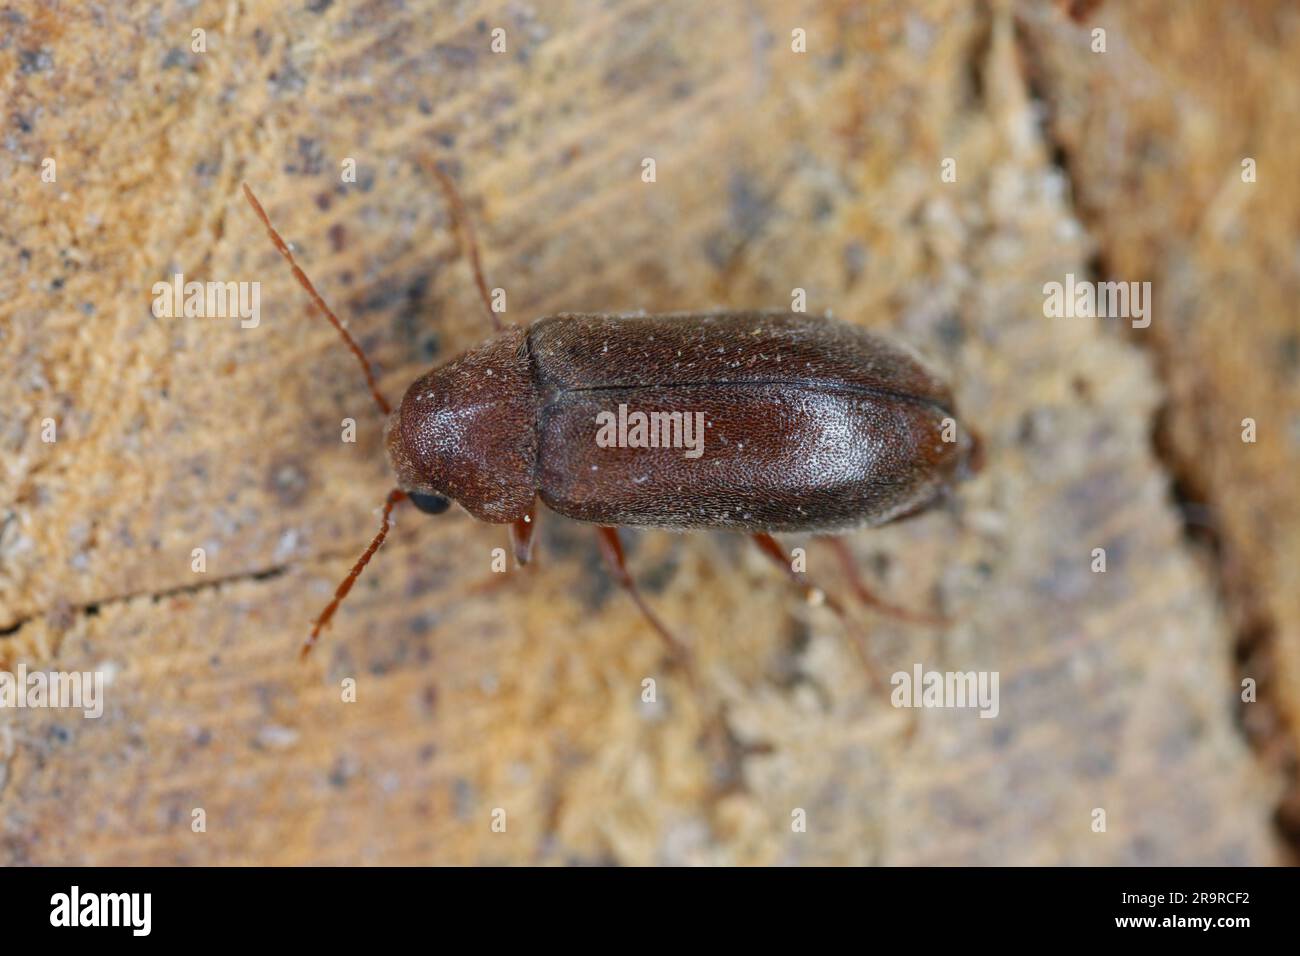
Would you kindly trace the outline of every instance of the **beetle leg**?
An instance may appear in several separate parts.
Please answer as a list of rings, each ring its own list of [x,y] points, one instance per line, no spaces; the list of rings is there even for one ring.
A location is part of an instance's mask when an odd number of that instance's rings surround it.
[[[509,532],[509,537],[516,565],[521,568],[528,564],[531,555],[535,523],[535,503],[523,518],[517,520],[510,525]]]
[[[774,538],[768,533],[759,532],[749,535],[762,553],[785,572],[787,576],[799,586],[810,604],[824,603],[841,619],[845,618],[846,613],[841,602],[809,580],[803,572],[794,570],[785,552]]]
[[[653,612],[645,601],[626,567],[624,551],[616,528],[601,525],[597,529],[600,549],[616,580],[629,594],[641,612],[667,646],[671,655],[684,664],[688,676],[694,684],[690,650],[676,638]]]
[[[951,619],[943,616],[908,610],[886,602],[871,590],[862,579],[851,551],[842,538],[827,536],[822,539],[835,551],[843,571],[854,593],[861,602],[881,613],[909,622],[939,626],[951,624]]]
[[[749,535],[761,552],[785,572],[788,577],[801,589],[810,604],[825,603],[854,636],[851,643],[873,687],[880,689],[882,685],[867,649],[865,640],[847,614],[842,603],[832,595],[820,588],[803,573],[794,569],[786,553],[770,534],[761,532]]]

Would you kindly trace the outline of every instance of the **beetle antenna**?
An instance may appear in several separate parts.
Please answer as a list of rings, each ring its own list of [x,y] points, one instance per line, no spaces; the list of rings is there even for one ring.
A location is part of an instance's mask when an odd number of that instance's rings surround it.
[[[391,406],[379,391],[369,362],[361,349],[317,291],[303,270],[299,267],[292,252],[271,223],[268,216],[248,185],[243,182],[242,189],[248,201],[263,224],[276,248],[289,264],[296,279],[309,295],[313,303],[331,322],[360,363],[373,398],[384,415],[391,414]]]
[[[468,256],[478,291],[495,332],[500,332],[505,327],[492,307],[490,295],[483,271],[476,235],[464,203],[456,189],[452,179],[434,162],[421,158],[420,162],[437,180],[447,200],[463,251]]]
[[[305,659],[317,642],[322,629],[329,623],[338,607],[347,595],[365,567],[384,541],[390,528],[390,517],[394,506],[406,498],[407,494],[399,489],[393,489],[389,494],[383,508],[380,530],[365,551],[355,563],[347,576],[339,585],[333,598],[317,619],[308,637],[301,646],[300,657]]]

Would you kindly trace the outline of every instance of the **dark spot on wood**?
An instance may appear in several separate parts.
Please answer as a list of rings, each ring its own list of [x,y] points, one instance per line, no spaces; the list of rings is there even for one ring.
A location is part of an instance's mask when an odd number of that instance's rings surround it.
[[[364,294],[353,298],[349,302],[349,307],[354,314],[362,314],[386,311],[395,308],[401,308],[403,317],[408,316],[413,307],[423,303],[425,299],[431,276],[427,272],[405,277],[389,277],[367,289]]]
[[[844,270],[844,283],[846,288],[852,288],[860,277],[865,268],[867,260],[867,252],[862,243],[854,240],[845,244],[842,250],[842,262]]]
[[[16,835],[7,834],[0,837],[0,858],[4,859],[7,865],[14,866],[28,865],[32,862],[29,839]]]
[[[812,218],[817,221],[822,222],[826,221],[831,215],[834,209],[834,201],[831,195],[824,191],[819,191],[814,194],[811,211]]]
[[[439,62],[444,62],[452,68],[463,69],[471,68],[477,63],[478,55],[473,49],[440,44],[434,46],[432,53],[435,60]]]
[[[590,527],[566,521],[542,522],[542,536],[546,554],[569,560],[576,560],[580,563],[579,580],[575,596],[583,606],[593,611],[601,609],[608,600],[614,587],[608,567],[601,554],[595,534]],[[622,535],[625,550],[630,554],[631,535]]]
[[[750,238],[760,232],[771,217],[773,207],[770,198],[755,188],[752,178],[743,170],[732,170],[728,182],[729,212],[732,227],[745,238]]]
[[[472,813],[475,801],[474,787],[466,778],[458,777],[453,781],[451,789],[453,811],[458,819],[468,819]]]
[[[52,71],[54,66],[52,53],[46,48],[32,50],[19,50],[19,73],[26,75]]]
[[[1050,409],[1042,407],[1035,407],[1027,410],[1022,414],[1017,431],[1017,442],[1023,446],[1030,447],[1041,446],[1049,440],[1054,428],[1055,416]]]
[[[674,539],[673,551],[663,560],[642,571],[637,578],[638,585],[645,594],[658,594],[663,592],[676,575],[680,563],[677,551],[676,539]]]
[[[285,173],[315,176],[320,174],[324,166],[324,153],[319,141],[311,137],[299,136],[297,142],[297,163],[286,164],[284,168]]]
[[[290,96],[296,96],[304,92],[306,88],[306,77],[288,60],[286,54],[286,58],[279,69],[272,72],[268,78],[268,82],[273,96],[278,99]]]
[[[1300,333],[1289,332],[1279,340],[1277,352],[1278,367],[1283,375],[1290,376],[1300,371]]]
[[[287,461],[281,460],[270,467],[266,486],[282,507],[291,508],[299,506],[305,498],[309,483],[306,471],[295,461]]]
[[[435,616],[427,614],[421,614],[409,619],[407,623],[407,629],[410,634],[416,637],[422,637],[432,632],[436,622]]]
[[[340,789],[346,786],[351,779],[355,776],[359,769],[356,760],[349,755],[340,755],[336,760],[327,778],[330,785]]]
[[[702,242],[702,251],[706,259],[715,270],[721,270],[729,260],[734,243],[730,242],[726,233],[719,231],[713,231],[705,236]]]
[[[430,275],[423,273],[403,283],[399,283],[384,290],[382,298],[386,300],[386,307],[396,307],[393,323],[394,333],[408,351],[414,351],[422,361],[429,362],[442,352],[442,343],[431,317],[427,297]]]
[[[956,312],[947,312],[935,323],[935,330],[943,347],[949,351],[955,351],[966,341],[966,329]]]
[[[539,532],[540,547],[549,555],[563,559],[572,558],[581,546],[576,531],[577,526],[572,522],[558,521],[544,521],[540,523]]]

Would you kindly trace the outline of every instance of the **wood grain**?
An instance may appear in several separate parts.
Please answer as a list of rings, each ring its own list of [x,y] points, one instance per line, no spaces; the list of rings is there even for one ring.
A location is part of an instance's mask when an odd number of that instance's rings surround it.
[[[1096,248],[1040,124],[1008,5],[732,2],[160,4],[148,8],[19,2],[0,43],[7,137],[0,151],[0,325],[1,375],[0,664],[105,672],[106,714],[92,721],[66,711],[0,711],[0,860],[10,863],[1260,863],[1277,861],[1277,773],[1256,761],[1235,723],[1239,675],[1209,572],[1189,547],[1150,433],[1163,390],[1148,352],[1101,320],[1044,318],[1042,283],[1087,270]],[[630,563],[654,605],[696,650],[706,688],[691,695],[628,600],[605,580],[591,530],[543,514],[537,567],[503,582],[488,569],[505,533],[456,511],[435,519],[408,510],[309,664],[294,657],[306,627],[371,534],[388,484],[378,419],[353,361],[293,283],[238,191],[247,180],[377,365],[386,394],[484,337],[487,324],[422,155],[447,160],[477,222],[490,283],[505,288],[513,322],[550,312],[788,308],[795,287],[820,309],[914,344],[951,378],[964,411],[986,437],[989,466],[948,511],[850,539],[864,572],[894,602],[948,612],[957,623],[935,630],[855,611],[882,665],[1000,672],[1001,713],[896,710],[864,681],[843,627],[825,607],[805,606],[760,556],[728,536],[629,535]],[[152,316],[151,285],[177,272],[202,280],[261,282],[262,322]],[[828,551],[809,544],[810,576],[846,590]],[[1090,572],[1093,548],[1107,548],[1108,572]],[[207,30],[207,53],[189,52],[193,28]],[[506,29],[508,53],[489,51],[493,28]],[[940,180],[942,158],[957,158],[957,182]],[[808,53],[791,52],[792,29],[807,30]],[[357,443],[340,442],[342,419],[358,422]],[[57,183],[40,180],[43,158],[57,160]],[[42,419],[57,421],[58,441],[41,442]],[[657,681],[658,703],[641,702],[644,679]],[[206,549],[207,572],[192,572],[192,549]],[[359,181],[339,182],[350,157]]]

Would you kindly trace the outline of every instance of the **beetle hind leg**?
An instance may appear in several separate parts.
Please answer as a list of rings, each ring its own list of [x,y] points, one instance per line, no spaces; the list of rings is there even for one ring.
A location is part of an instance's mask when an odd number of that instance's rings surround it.
[[[601,553],[619,585],[626,590],[642,614],[664,643],[673,659],[682,664],[690,681],[694,684],[694,671],[691,652],[666,626],[652,610],[642,596],[626,566],[624,551],[616,528],[600,525],[597,529]]]
[[[851,551],[843,539],[836,537],[826,536],[821,539],[835,552],[843,573],[852,591],[860,602],[878,612],[906,622],[936,626],[950,625],[953,621],[945,616],[910,610],[891,604],[880,597],[866,585],[862,578]]]
[[[795,570],[788,557],[777,541],[768,533],[760,532],[749,535],[751,539],[762,553],[784,572],[801,590],[809,604],[824,603],[851,633],[850,643],[862,666],[871,685],[878,690],[883,686],[875,665],[869,653],[866,640],[855,623],[851,620],[842,603],[834,596],[818,586],[802,572]]]

